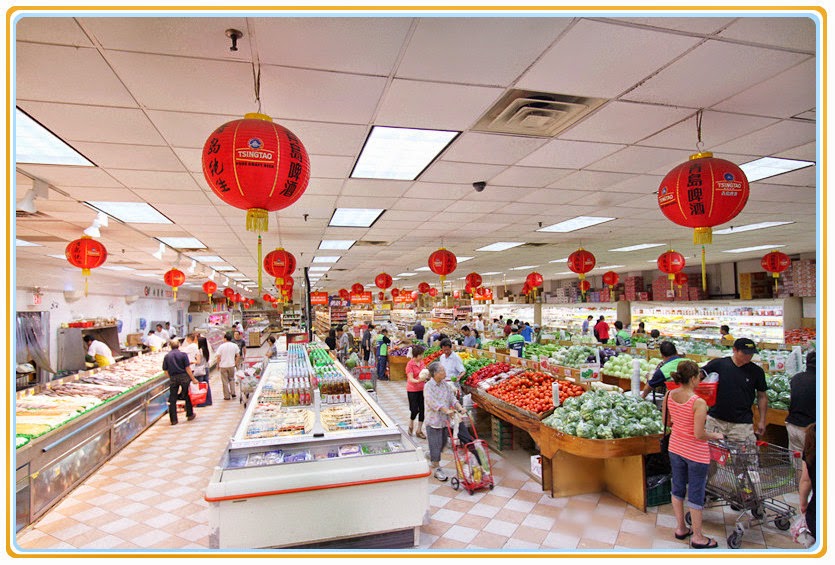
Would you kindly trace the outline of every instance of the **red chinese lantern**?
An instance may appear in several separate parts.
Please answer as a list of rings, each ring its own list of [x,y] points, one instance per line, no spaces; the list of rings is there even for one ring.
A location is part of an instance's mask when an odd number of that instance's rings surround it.
[[[279,305],[279,304],[278,300],[274,300],[272,303],[273,308],[278,309]]]
[[[235,292],[232,288],[228,287],[226,287],[223,292],[223,295],[228,299],[234,301],[234,298]]]
[[[522,294],[526,295],[529,294],[529,293],[531,289],[528,283],[526,282],[523,286],[521,290]]]
[[[291,131],[273,122],[269,116],[258,113],[247,113],[243,119],[234,120],[222,125],[209,135],[202,152],[202,166],[204,175],[213,192],[226,203],[237,208],[247,210],[246,230],[264,233],[268,228],[268,212],[280,210],[291,205],[299,199],[305,191],[310,177],[310,163],[305,147]]]
[[[262,297],[263,300],[268,303],[273,301],[273,297],[268,293],[265,293]]]
[[[176,300],[177,296],[177,289],[185,282],[186,278],[185,274],[181,271],[175,268],[172,268],[164,274],[164,282],[168,285],[172,287],[174,299]]]
[[[584,279],[580,281],[579,285],[581,292],[583,296],[589,291],[591,287],[591,282],[586,279]]]
[[[263,260],[263,265],[264,271],[277,280],[277,286],[284,285],[284,278],[293,274],[296,269],[297,264],[296,259],[293,254],[281,248],[272,251],[265,256]]]
[[[604,284],[608,285],[611,291],[614,286],[618,284],[619,280],[619,276],[616,272],[612,271],[608,271],[604,273],[602,279]]]
[[[244,302],[243,306],[245,309],[249,309],[251,306],[252,305],[248,302]]]
[[[430,289],[428,292],[431,297],[437,297],[438,291],[435,287],[431,288]]]
[[[446,275],[452,274],[457,266],[457,258],[452,252],[443,248],[441,248],[430,254],[428,261],[428,265],[431,271],[439,275],[442,285],[445,280]]]
[[[412,290],[411,295],[412,300],[417,300],[417,299],[419,295],[418,291],[413,291]]]
[[[735,164],[729,161],[713,157],[711,152],[693,154],[688,161],[679,165],[669,172],[662,181],[657,194],[659,207],[664,215],[673,222],[684,227],[694,228],[694,243],[702,246],[702,287],[706,291],[705,254],[704,245],[712,243],[712,227],[725,223],[733,219],[742,211],[748,200],[750,189],[746,174]]]
[[[423,294],[429,293],[431,288],[429,284],[425,282],[421,282],[418,286],[418,291]]]
[[[526,278],[526,282],[530,288],[535,288],[540,286],[543,284],[544,280],[541,274],[537,272],[533,272],[528,274]]]
[[[672,250],[670,250],[658,256],[657,263],[659,270],[667,274],[670,281],[670,287],[672,291],[675,275],[685,267],[686,263],[685,257],[681,254]]]
[[[467,283],[467,286],[474,287],[478,287],[483,283],[482,278],[478,273],[472,272],[466,276],[465,282]]]
[[[791,264],[791,259],[784,253],[777,251],[771,251],[764,256],[761,261],[761,265],[765,271],[770,272],[775,280],[775,297],[778,292],[778,280],[781,272],[787,271]]]
[[[84,292],[86,297],[88,291],[88,283],[87,278],[91,273],[91,269],[99,267],[104,264],[107,258],[107,251],[104,245],[100,242],[85,235],[80,238],[73,241],[68,244],[65,249],[65,255],[69,263],[74,266],[82,269],[82,275],[84,278]]]
[[[243,302],[243,298],[241,294],[240,293],[236,293],[235,292],[233,301],[237,303],[239,303]]]
[[[348,300],[350,296],[350,294],[348,290],[343,288],[338,291],[339,297],[343,300]]]
[[[392,285],[392,277],[386,273],[379,273],[375,278],[375,285],[380,289],[384,291]]]
[[[395,298],[397,298],[400,294],[400,290],[397,288],[392,288],[390,292],[392,297]]]
[[[456,299],[459,299],[460,297],[460,292],[459,290],[455,290],[453,293],[453,297]]]
[[[381,301],[383,301],[385,297],[385,293],[382,291],[381,290],[378,294],[378,299]]]
[[[585,280],[585,274],[592,270],[596,264],[596,260],[593,254],[581,247],[576,251],[569,255],[567,264],[569,269],[573,272],[578,273],[580,280]]]
[[[687,274],[682,272],[677,272],[674,277],[674,284],[678,286],[679,288],[688,284],[689,278]]]
[[[362,284],[358,283],[354,283],[351,288],[351,292],[354,294],[361,294],[364,292],[364,288]]]
[[[209,301],[211,301],[212,295],[217,289],[217,284],[212,281],[207,281],[203,283],[202,287],[204,291],[208,296]]]

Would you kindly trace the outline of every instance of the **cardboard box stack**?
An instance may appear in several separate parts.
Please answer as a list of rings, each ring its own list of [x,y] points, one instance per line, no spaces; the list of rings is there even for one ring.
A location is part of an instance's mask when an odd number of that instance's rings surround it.
[[[812,259],[804,259],[806,260],[793,261],[791,270],[794,289],[795,296],[816,296],[816,260]]]
[[[652,295],[654,301],[674,301],[674,293],[670,292],[670,282],[666,275],[658,276],[653,282],[652,287]]]
[[[700,283],[696,286],[689,286],[688,291],[689,296],[689,300],[695,301],[707,299],[707,293],[703,291]]]
[[[646,298],[641,298],[639,293],[645,292],[644,282],[643,277],[637,276],[627,276],[623,282],[625,299],[630,301],[639,300],[646,300]]]
[[[780,274],[779,283],[778,298],[784,298],[795,295],[795,289],[793,277],[793,269],[790,268]]]

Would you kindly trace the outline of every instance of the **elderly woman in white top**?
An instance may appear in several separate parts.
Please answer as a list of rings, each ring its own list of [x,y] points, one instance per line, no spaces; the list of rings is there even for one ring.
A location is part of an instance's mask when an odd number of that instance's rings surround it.
[[[427,368],[430,378],[424,387],[425,417],[426,433],[429,447],[430,463],[435,470],[434,477],[440,481],[445,481],[449,478],[440,467],[441,453],[446,444],[448,436],[447,426],[450,425],[450,418],[456,411],[466,413],[461,404],[457,401],[453,390],[445,381],[446,374],[442,365],[437,361],[430,364]]]

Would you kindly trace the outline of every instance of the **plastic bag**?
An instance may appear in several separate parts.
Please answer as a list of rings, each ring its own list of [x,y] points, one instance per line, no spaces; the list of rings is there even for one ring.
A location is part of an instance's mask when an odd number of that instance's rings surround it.
[[[204,382],[195,383],[193,382],[189,385],[189,389],[188,393],[190,398],[193,405],[196,405],[205,403],[208,390],[208,383]]]
[[[806,523],[805,516],[801,513],[792,523],[790,529],[790,533],[794,542],[800,544],[805,548],[809,548],[815,543],[815,539],[810,533]]]

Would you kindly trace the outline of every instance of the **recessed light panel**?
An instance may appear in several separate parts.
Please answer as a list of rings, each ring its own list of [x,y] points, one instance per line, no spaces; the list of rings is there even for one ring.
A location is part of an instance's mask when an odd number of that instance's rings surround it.
[[[523,266],[511,268],[508,269],[513,271],[517,270],[524,270],[531,269],[539,267],[539,265],[529,265],[527,266]]]
[[[568,261],[568,257],[567,257],[559,259],[550,261],[548,262],[550,263],[567,263]]]
[[[228,272],[237,270],[234,267],[230,266],[214,266],[212,267],[215,271],[224,272]]]
[[[486,273],[481,273],[483,277],[484,276],[497,275],[502,274],[502,272],[484,272]]]
[[[538,229],[537,232],[551,232],[564,233],[571,232],[616,219],[615,218],[609,217],[602,217],[580,216],[569,220]]]
[[[111,266],[102,266],[103,269],[106,269],[116,271],[131,271],[135,270],[134,268],[123,266],[118,265],[115,265]]]
[[[143,202],[116,202],[94,201],[86,201],[85,204],[125,223],[173,224],[170,220],[154,208],[148,204]]]
[[[769,157],[766,157],[740,165],[749,182],[753,182],[811,166],[815,164],[814,162]]]
[[[91,167],[96,166],[58,137],[38,123],[24,112],[17,108],[15,114],[15,159],[17,163],[24,163],[54,165],[66,165]]]
[[[749,231],[791,224],[795,223],[791,221],[774,221],[772,222],[763,222],[738,226],[734,226],[713,232],[714,235],[723,235],[734,234]]]
[[[347,250],[351,248],[354,244],[356,240],[321,240],[319,247],[320,250]]]
[[[427,271],[431,271],[431,270],[428,266],[425,266],[417,268],[416,267],[415,271],[423,272]]]
[[[757,251],[762,250],[768,250],[772,249],[785,247],[785,245],[759,245],[761,246],[756,246],[739,248],[731,250],[725,250],[724,253],[741,253]]]
[[[328,266],[311,266],[313,267],[309,267],[309,272],[326,272],[328,271],[332,268]]]
[[[457,263],[459,263],[459,264],[470,260],[474,258],[475,257],[469,257],[465,256],[463,257],[456,257]]]
[[[367,228],[372,226],[383,213],[384,209],[343,208],[337,208],[334,212],[328,225],[331,227],[350,227]]]
[[[312,263],[336,263],[342,257],[338,256],[318,256],[313,258]]]
[[[42,246],[42,245],[35,243],[34,243],[19,239],[16,239],[16,247],[40,246]]]
[[[206,249],[205,245],[197,239],[192,237],[157,237],[156,239],[174,249]]]
[[[506,250],[517,246],[524,245],[525,242],[496,242],[496,243],[477,249],[477,251],[482,251],[497,252]]]
[[[617,252],[627,252],[646,249],[666,245],[662,243],[658,244],[654,243],[648,243],[644,244],[641,244],[630,246],[611,249],[608,251]]]
[[[221,257],[214,255],[191,255],[190,257],[195,260],[202,263],[214,263],[225,262]]]
[[[394,180],[414,180],[449,144],[460,133],[455,131],[444,131],[374,126],[364,146],[361,154],[351,174],[351,178],[370,178]]]

